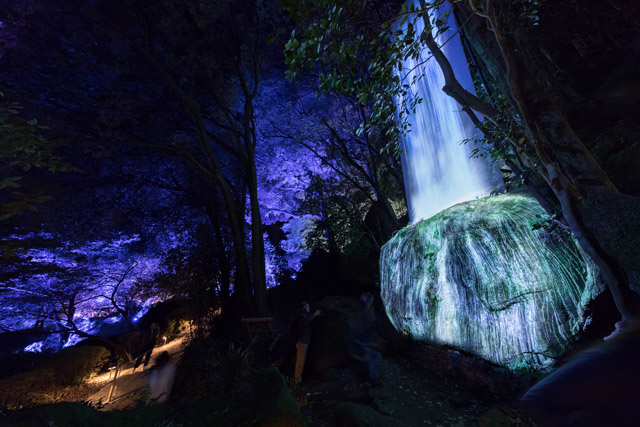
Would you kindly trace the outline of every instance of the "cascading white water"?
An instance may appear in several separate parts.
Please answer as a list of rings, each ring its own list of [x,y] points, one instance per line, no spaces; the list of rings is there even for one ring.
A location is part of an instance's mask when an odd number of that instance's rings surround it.
[[[531,224],[549,221],[547,214],[533,198],[518,193],[484,197],[503,189],[497,168],[484,159],[470,159],[473,143],[462,144],[463,140],[473,139],[474,127],[455,102],[442,91],[444,80],[436,60],[429,60],[420,65],[430,54],[425,51],[419,60],[406,60],[402,69],[425,74],[414,89],[423,100],[410,120],[412,130],[405,139],[402,162],[407,197],[412,224],[398,233],[382,247],[380,262],[381,295],[389,318],[397,329],[406,331],[416,338],[454,346],[507,366],[544,368],[565,351],[588,322],[587,305],[602,289],[596,268],[569,233],[546,232],[542,226],[534,230]],[[456,76],[468,90],[472,89],[468,68],[459,41],[449,32],[440,36],[440,44],[447,39],[444,51],[456,71],[468,70]]]
[[[412,82],[415,76],[424,76],[415,82],[411,91],[423,100],[409,118],[410,131],[404,138],[403,144],[402,165],[410,219],[412,223],[425,219],[455,204],[485,196],[504,189],[497,168],[485,159],[471,157],[477,135],[475,126],[454,100],[442,91],[445,82],[441,69],[429,51],[425,49],[418,59],[410,58],[404,61],[400,77],[407,83]],[[456,76],[465,89],[474,93],[473,85],[460,40],[456,33],[454,19],[449,16],[449,29],[437,36],[438,41],[456,71]],[[424,21],[418,20],[404,23],[404,30],[411,22],[419,35],[424,29]]]

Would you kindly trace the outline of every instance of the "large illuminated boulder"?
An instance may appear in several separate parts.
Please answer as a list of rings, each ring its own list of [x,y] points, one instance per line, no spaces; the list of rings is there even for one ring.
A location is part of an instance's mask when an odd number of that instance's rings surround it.
[[[553,358],[565,352],[587,322],[586,306],[602,289],[596,268],[569,233],[558,230],[550,233],[534,226],[547,218],[545,212],[535,200],[528,196],[504,194],[455,205],[428,219],[401,230],[381,250],[381,294],[389,318],[397,329],[407,331],[415,338],[453,346],[478,355],[493,362],[515,368],[526,366],[542,368],[550,364]]]

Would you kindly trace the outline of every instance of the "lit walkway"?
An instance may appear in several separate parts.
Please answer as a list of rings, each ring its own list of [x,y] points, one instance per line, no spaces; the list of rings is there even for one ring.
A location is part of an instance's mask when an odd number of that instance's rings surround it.
[[[93,385],[104,385],[101,389],[88,398],[87,402],[103,410],[123,409],[137,402],[145,391],[149,383],[150,369],[156,362],[159,355],[166,351],[170,354],[170,364],[177,365],[182,355],[183,345],[188,339],[188,334],[183,334],[176,339],[162,346],[154,347],[148,367],[143,371],[140,365],[134,374],[133,369],[134,360],[125,364],[126,368],[121,370],[116,381],[116,384],[109,403],[107,401],[113,382],[113,376],[115,368],[111,371],[91,378],[87,382]],[[167,371],[171,377],[162,381],[163,390],[154,390],[155,395],[166,393],[168,396],[175,374],[175,368]]]

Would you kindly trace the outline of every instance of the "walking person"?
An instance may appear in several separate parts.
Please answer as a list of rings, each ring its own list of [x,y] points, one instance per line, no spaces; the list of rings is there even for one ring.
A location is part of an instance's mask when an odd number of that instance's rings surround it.
[[[346,348],[349,355],[354,359],[365,363],[367,369],[368,381],[372,386],[377,387],[382,386],[379,377],[379,367],[382,356],[380,352],[376,349],[375,314],[373,305],[374,299],[373,295],[368,292],[360,294],[359,303],[359,307],[355,316],[348,320],[346,327],[347,332],[345,336],[346,340]]]
[[[311,322],[322,313],[318,310],[311,314],[310,305],[306,302],[301,302],[301,310],[296,317],[294,325],[294,330],[296,342],[296,350],[297,350],[294,376],[294,380],[297,385],[302,381],[302,374],[304,367],[307,352],[311,336]]]

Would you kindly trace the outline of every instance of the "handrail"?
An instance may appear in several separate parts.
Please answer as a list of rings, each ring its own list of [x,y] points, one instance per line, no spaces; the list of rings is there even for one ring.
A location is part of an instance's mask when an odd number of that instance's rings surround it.
[[[122,371],[128,369],[127,365],[133,364],[133,369],[131,373],[133,375],[135,372],[136,367],[135,364],[140,358],[145,356],[148,353],[152,353],[155,348],[155,344],[154,347],[149,350],[142,353],[132,358],[128,361],[123,363],[118,360],[116,364],[115,371],[111,385],[106,402],[107,404],[111,402],[113,397],[117,390],[117,383],[118,376],[122,374]],[[146,365],[143,365],[143,372]]]

